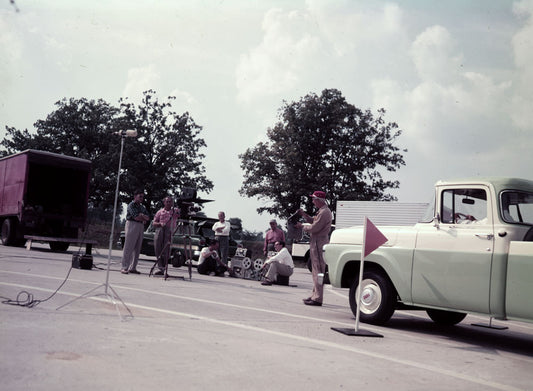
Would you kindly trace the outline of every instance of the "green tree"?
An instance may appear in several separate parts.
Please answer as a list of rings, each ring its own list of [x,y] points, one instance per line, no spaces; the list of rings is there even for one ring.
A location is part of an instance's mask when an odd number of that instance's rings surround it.
[[[385,191],[399,187],[398,180],[384,180],[379,169],[394,172],[405,164],[401,152],[408,152],[393,145],[402,132],[396,123],[384,123],[385,109],[380,109],[375,116],[370,110],[363,111],[348,103],[337,89],[325,89],[320,96],[312,93],[293,103],[285,102],[279,112],[279,120],[274,127],[267,130],[268,141],[259,143],[239,156],[244,174],[244,182],[239,191],[241,195],[258,198],[271,204],[257,208],[258,213],[268,212],[281,218],[287,218],[303,205],[308,212],[312,211],[312,203],[308,195],[315,190],[322,190],[326,192],[329,204],[334,209],[336,199],[365,200],[396,200]]]
[[[199,137],[202,127],[196,124],[187,111],[181,115],[172,110],[172,101],[176,97],[170,97],[164,102],[159,102],[153,90],[143,92],[143,98],[140,104],[136,105],[124,99],[120,99],[121,125],[138,131],[138,137],[126,146],[128,151],[124,153],[123,164],[125,173],[121,178],[124,191],[131,194],[135,188],[142,187],[146,190],[145,203],[153,211],[157,202],[161,200],[167,194],[177,197],[182,187],[192,187],[207,193],[213,189],[213,183],[205,175],[205,168],[201,162],[205,156],[200,150],[206,146],[205,141]]]
[[[138,137],[125,139],[120,189],[120,201],[130,202],[133,190],[138,187],[144,188],[147,196],[145,200],[146,205],[153,213],[158,201],[168,194],[176,196],[184,186],[193,187],[206,192],[212,190],[213,184],[205,175],[205,169],[202,164],[203,154],[199,151],[206,146],[204,139],[200,138],[201,127],[197,125],[187,112],[180,115],[172,110],[171,102],[174,98],[170,96],[166,102],[160,103],[153,90],[144,92],[142,102],[137,105],[121,99],[117,108],[102,100],[64,99],[56,103],[57,109],[44,120],[39,120],[35,123],[36,135],[26,130],[20,131],[12,127],[6,127],[7,136],[0,144],[5,155],[31,148],[84,158],[92,161],[93,167],[91,182],[90,201],[91,205],[98,208],[109,209],[113,206],[121,138],[113,133],[121,130],[134,129],[138,131]]]

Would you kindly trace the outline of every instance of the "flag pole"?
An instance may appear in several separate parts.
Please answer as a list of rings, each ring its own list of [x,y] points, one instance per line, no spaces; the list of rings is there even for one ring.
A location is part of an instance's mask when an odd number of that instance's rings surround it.
[[[361,292],[362,290],[361,288],[362,284],[364,264],[367,232],[367,220],[366,216],[364,222],[363,236],[364,240],[363,240],[361,256],[358,285],[356,292],[356,296],[357,310],[355,324],[355,332],[358,332],[360,317]]]
[[[338,328],[332,327],[331,329],[338,332],[351,336],[358,336],[375,337],[382,338],[383,335],[375,333],[371,331],[360,329],[359,328],[360,310],[362,289],[361,289],[366,249],[367,225],[368,218],[365,216],[363,232],[363,239],[359,274],[358,287],[356,290],[356,296],[357,310],[356,314],[355,327],[354,329],[348,328]]]

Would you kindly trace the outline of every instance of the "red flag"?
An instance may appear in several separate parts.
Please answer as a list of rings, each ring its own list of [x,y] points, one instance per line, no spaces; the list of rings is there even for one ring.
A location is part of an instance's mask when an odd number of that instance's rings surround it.
[[[365,216],[365,224],[364,247],[364,257],[368,256],[371,253],[383,244],[388,241],[388,240],[370,220]]]

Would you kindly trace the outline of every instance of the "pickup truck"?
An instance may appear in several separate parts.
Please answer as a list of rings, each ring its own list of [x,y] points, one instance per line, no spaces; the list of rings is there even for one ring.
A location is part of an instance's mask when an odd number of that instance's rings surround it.
[[[422,220],[413,226],[378,227],[388,241],[366,257],[364,261],[360,313],[361,322],[384,325],[398,308],[425,309],[431,319],[440,324],[453,325],[462,321],[467,313],[483,314],[495,319],[533,322],[533,214],[533,181],[513,178],[477,178],[452,181],[438,181],[435,186],[434,198]],[[324,250],[331,286],[349,288],[349,299],[351,310],[356,316],[358,308],[356,297],[363,240],[363,227],[336,229]]]

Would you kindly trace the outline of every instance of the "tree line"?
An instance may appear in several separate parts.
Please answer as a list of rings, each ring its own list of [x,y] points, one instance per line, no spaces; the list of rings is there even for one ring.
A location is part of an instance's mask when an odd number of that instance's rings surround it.
[[[294,102],[284,102],[278,112],[277,122],[267,130],[267,142],[261,142],[238,155],[243,173],[243,181],[239,193],[243,196],[257,198],[267,203],[256,210],[259,214],[267,212],[284,220],[300,207],[311,213],[312,205],[308,195],[319,189],[325,191],[331,208],[335,210],[335,200],[396,200],[388,191],[399,187],[399,181],[384,179],[382,173],[395,171],[405,164],[402,153],[408,151],[395,145],[402,132],[396,123],[385,121],[385,109],[373,113],[369,110],[362,110],[347,102],[338,89],[324,89],[320,95],[311,93]],[[34,133],[6,126],[6,136],[0,143],[0,154],[4,156],[28,149],[37,149],[92,160],[93,166],[89,206],[105,210],[112,209],[116,182],[117,155],[120,148],[120,137],[112,134],[127,129],[137,130],[139,136],[124,143],[120,193],[120,200],[126,202],[135,188],[142,187],[146,191],[145,204],[151,210],[155,210],[158,201],[168,194],[177,198],[182,187],[192,187],[208,194],[213,188],[213,183],[207,176],[203,161],[206,144],[201,135],[202,127],[196,123],[188,112],[180,114],[173,109],[174,96],[160,102],[154,90],[144,91],[141,103],[135,104],[126,99],[120,99],[116,107],[101,99],[96,100],[65,98],[55,103],[56,108],[43,120],[36,120]]]

